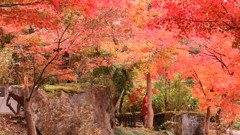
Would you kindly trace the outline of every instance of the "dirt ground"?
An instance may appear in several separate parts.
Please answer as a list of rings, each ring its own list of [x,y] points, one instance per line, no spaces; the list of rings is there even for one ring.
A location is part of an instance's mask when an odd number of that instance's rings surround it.
[[[18,116],[10,114],[0,114],[0,135],[27,135],[26,122],[23,116]],[[116,134],[119,135],[131,135],[135,134],[140,135],[163,135],[162,133],[154,131],[150,131],[143,128],[127,128],[119,127],[114,129]],[[223,135],[240,135],[240,131],[234,130],[229,130]],[[211,130],[211,131],[210,135],[215,135],[215,130]]]
[[[17,116],[10,114],[0,114],[0,135],[27,135],[26,123],[24,119],[25,118],[21,116]]]

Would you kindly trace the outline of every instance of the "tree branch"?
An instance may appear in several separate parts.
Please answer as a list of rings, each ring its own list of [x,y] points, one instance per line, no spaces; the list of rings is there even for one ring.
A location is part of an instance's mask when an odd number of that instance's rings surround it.
[[[21,3],[17,4],[4,4],[0,5],[0,7],[8,7],[21,6],[28,6],[40,4],[40,2],[35,2],[33,3],[23,3],[19,4]]]
[[[209,52],[207,53],[211,53],[210,54],[204,53],[204,54],[212,57],[217,60],[217,61],[221,63],[222,67],[222,68],[227,70],[228,74],[232,76],[234,73],[235,72],[230,72],[229,68],[227,66],[223,61],[221,57],[220,58],[214,53],[216,53],[221,56],[226,56],[223,54],[215,52],[217,51],[211,52],[210,50],[206,50]]]
[[[59,51],[57,51],[57,52],[53,58],[46,64],[39,76],[37,80],[38,81],[35,81],[31,89],[31,91],[30,96],[27,98],[28,102],[31,98],[33,94],[34,90],[38,89],[40,86],[39,84],[38,86],[39,83],[42,79],[44,73],[47,68],[56,58],[59,54]],[[63,32],[59,38],[58,42],[59,41],[57,46],[57,50],[61,49],[60,48],[60,44],[62,43],[62,39],[63,37],[70,25],[70,22],[66,27]]]
[[[192,69],[194,72],[193,77],[197,80],[195,81],[199,81],[198,82],[201,87],[201,89],[205,97],[206,97],[206,93],[205,93],[203,85],[199,77],[198,76],[197,72],[192,68]]]

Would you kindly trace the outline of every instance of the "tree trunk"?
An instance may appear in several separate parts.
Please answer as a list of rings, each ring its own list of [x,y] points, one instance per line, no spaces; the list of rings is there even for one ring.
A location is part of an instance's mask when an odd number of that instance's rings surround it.
[[[116,90],[112,93],[114,94],[113,95],[111,99],[112,104],[114,107],[115,109],[116,107],[116,106],[120,97],[122,93],[123,92],[120,92]],[[113,91],[113,87],[109,87],[109,91],[113,92],[112,91]]]
[[[219,115],[221,114],[221,110],[219,107],[218,110],[215,116],[216,128],[216,135],[221,135],[221,125],[220,116]]]
[[[149,72],[147,75],[147,87],[148,101],[147,113],[148,112],[147,116],[148,114],[147,118],[148,116],[147,123],[147,128],[153,129],[151,128],[153,128],[153,124],[154,114],[152,104],[152,95],[151,80],[151,76]]]
[[[168,111],[168,101],[167,103],[168,99],[167,96],[168,98],[168,95],[167,90],[169,89],[165,88],[164,93],[164,111]],[[167,86],[166,82],[165,85]]]
[[[25,87],[24,90],[24,111],[25,117],[27,124],[28,135],[37,135],[36,129],[35,126],[33,119],[33,116],[31,108],[31,99],[29,100],[26,99],[29,97],[29,91],[28,87]]]
[[[205,120],[206,126],[205,131],[206,135],[209,135],[210,121],[210,112],[211,114],[210,109],[211,108],[210,105],[207,109],[206,119]]]
[[[113,96],[111,100],[114,107],[115,109],[116,107],[116,106],[120,97],[121,96],[114,96],[114,98]]]
[[[119,107],[119,113],[122,113],[122,107],[125,95],[126,95],[126,91],[128,90],[124,89],[124,91],[121,97]]]

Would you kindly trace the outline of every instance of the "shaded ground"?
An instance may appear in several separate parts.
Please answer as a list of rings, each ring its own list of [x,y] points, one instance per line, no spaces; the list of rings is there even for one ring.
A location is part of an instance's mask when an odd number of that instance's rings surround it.
[[[123,128],[117,127],[119,128],[115,128],[114,131],[116,135],[165,135],[159,132],[149,130],[142,128]]]
[[[12,115],[13,114],[0,114],[0,135],[27,135],[26,123],[24,119],[24,117]]]
[[[23,116],[16,116],[11,114],[0,114],[0,135],[27,135],[26,123]],[[166,135],[164,133],[149,130],[142,128],[128,128],[118,127],[114,129],[115,134],[118,135]],[[223,135],[240,135],[240,131],[234,130],[229,130]],[[215,131],[214,130],[210,130],[212,131],[211,134],[214,135],[215,135]]]
[[[0,135],[27,135],[26,123],[24,119],[24,117],[12,115],[13,114],[0,114]],[[114,131],[116,134],[117,135],[164,135],[159,132],[152,131],[142,128],[126,128],[120,127],[122,128],[115,128]]]

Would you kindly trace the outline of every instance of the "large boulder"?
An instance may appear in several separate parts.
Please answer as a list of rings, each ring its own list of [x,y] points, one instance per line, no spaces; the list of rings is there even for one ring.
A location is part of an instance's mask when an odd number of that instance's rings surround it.
[[[44,135],[105,135],[109,135],[114,134],[111,125],[111,120],[113,117],[113,108],[110,101],[111,94],[110,89],[104,88],[89,88],[83,89],[80,93],[73,95],[69,95],[63,92],[60,97],[57,97],[40,90],[34,95],[32,106],[34,114],[34,119],[36,126],[40,132]]]
[[[167,112],[156,114],[154,117],[154,125],[155,127],[159,127],[165,130],[169,131],[174,135],[204,135],[204,116],[195,112],[179,112],[169,111],[171,112]]]

